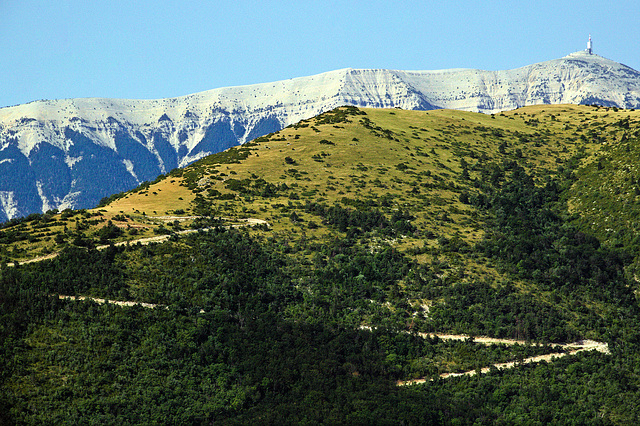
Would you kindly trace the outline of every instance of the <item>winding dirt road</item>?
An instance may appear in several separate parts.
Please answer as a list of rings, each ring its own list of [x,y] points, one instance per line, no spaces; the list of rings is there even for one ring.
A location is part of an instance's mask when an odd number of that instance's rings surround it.
[[[480,373],[484,374],[490,371],[494,367],[500,370],[505,369],[512,368],[519,365],[544,361],[549,361],[569,355],[584,351],[596,350],[602,353],[609,354],[608,344],[601,342],[590,340],[581,340],[571,343],[551,344],[550,347],[558,349],[558,353],[553,353],[526,358],[518,361],[514,361],[503,363],[499,363],[480,369]],[[496,344],[515,345],[526,345],[527,341],[521,340],[496,338],[484,336],[477,336],[434,333],[418,333],[418,335],[424,338],[438,338],[442,340],[447,340],[464,341],[473,338],[473,342],[486,345]],[[423,383],[434,380],[430,378],[420,378],[404,381],[398,381],[396,385],[403,386]],[[460,376],[472,376],[476,374],[477,370],[472,370],[460,373],[443,373],[439,377],[444,378]],[[371,330],[371,326],[360,326],[361,329]]]
[[[493,368],[500,370],[507,369],[526,364],[544,361],[549,362],[568,355],[573,355],[579,352],[595,350],[606,354],[610,353],[607,343],[590,340],[581,340],[573,343],[553,344],[552,347],[564,350],[566,352],[561,352],[536,356],[523,359],[518,361],[514,361],[503,363],[499,363],[480,369],[480,374],[486,374]],[[478,337],[474,337],[465,335],[457,335],[430,333],[421,333],[422,336],[437,337],[443,340],[465,340],[472,337],[474,342],[488,345],[492,344],[521,345],[526,344],[526,341],[507,339],[500,339],[482,336]],[[403,386],[424,383],[435,379],[421,378],[404,381],[398,381],[396,385]],[[476,374],[478,370],[472,370],[460,373],[444,373],[438,376],[444,378],[463,376],[472,376]]]
[[[552,347],[559,349],[559,353],[553,353],[526,358],[521,360],[495,364],[480,369],[480,374],[486,374],[493,368],[500,370],[507,369],[526,364],[544,361],[549,362],[567,355],[573,355],[579,352],[595,350],[605,354],[609,354],[608,344],[601,342],[590,340],[580,340],[572,343],[553,344]],[[449,340],[464,341],[472,338],[475,343],[489,345],[494,344],[517,345],[526,345],[527,341],[511,339],[503,339],[484,336],[476,336],[433,333],[419,333],[420,337],[438,338],[442,340]],[[131,301],[121,301],[85,296],[80,296],[58,295],[59,299],[76,301],[89,300],[101,304],[107,303],[119,306],[129,307],[139,305],[142,307],[152,309],[158,307],[169,308],[164,305]],[[404,381],[398,381],[396,384],[400,386],[419,384],[434,380],[431,378],[420,378]],[[445,378],[461,376],[472,376],[477,374],[477,370],[472,370],[460,373],[443,373],[438,377]],[[360,326],[361,329],[371,330],[371,326]],[[205,313],[201,308],[200,313]]]
[[[544,361],[551,361],[568,355],[572,355],[582,351],[596,350],[602,353],[609,354],[608,344],[591,340],[583,340],[572,343],[556,344],[551,346],[565,351],[562,352],[536,356],[515,361],[494,364],[479,370],[480,374],[485,374],[495,368],[500,370],[526,364]],[[493,344],[518,345],[526,345],[527,341],[511,339],[502,339],[483,336],[477,336],[431,333],[418,333],[422,337],[438,338],[444,340],[454,340],[463,341],[471,338],[476,343],[488,345]],[[151,309],[161,306],[168,310],[167,306],[149,303],[129,301],[120,301],[84,296],[58,295],[59,299],[76,301],[81,300],[89,300],[101,304],[107,303],[119,306],[129,307],[138,305],[142,307]],[[118,246],[139,243],[143,245],[158,242],[163,242],[169,239],[172,235],[161,235],[157,236],[119,242],[113,245]],[[255,218],[239,219],[245,224],[226,225],[231,228],[263,224],[270,226],[267,221]],[[443,373],[439,377],[444,378],[463,376],[472,376],[477,374],[477,369],[460,373]],[[434,379],[428,378],[421,378],[404,381],[398,381],[397,386],[403,386],[423,383]],[[55,258],[59,253],[54,253],[25,261],[20,264],[37,262]],[[206,231],[212,228],[203,228],[178,231],[174,234],[183,235],[200,231]],[[95,248],[99,250],[106,249],[110,245],[103,245]],[[370,326],[362,326],[359,328],[372,330]],[[172,217],[161,217],[161,219],[175,219]],[[7,266],[15,266],[12,262]],[[200,310],[201,314],[205,310]]]
[[[138,305],[144,308],[153,309],[159,307],[166,309],[170,309],[166,305],[141,302],[133,301],[121,301],[99,298],[87,296],[80,296],[58,295],[58,299],[65,300],[78,301],[87,300],[92,301],[99,304],[107,304],[105,303],[116,305],[118,306],[131,307]],[[199,313],[204,313],[204,309],[200,309]]]
[[[127,301],[119,301],[100,298],[91,297],[87,296],[75,296],[59,295],[58,298],[62,300],[67,300],[76,301],[87,300],[95,302],[99,304],[105,304],[107,303],[119,306],[125,306],[130,307],[138,305],[143,306],[141,307],[152,309],[162,305],[141,302]],[[167,309],[166,305],[164,309]]]
[[[113,244],[115,246],[131,245],[136,244],[147,245],[151,243],[158,243],[167,241],[172,235],[183,235],[213,229],[210,227],[208,228],[190,229],[178,231],[171,234],[162,235],[118,242]],[[224,227],[235,228],[250,226],[261,225],[271,226],[266,220],[255,218],[236,219],[220,218],[224,220],[233,220],[245,223],[229,225],[224,225]],[[27,264],[52,259],[58,256],[59,252],[53,253],[27,260],[17,262],[20,264]],[[97,250],[103,250],[109,247],[111,245],[101,245],[96,247]],[[10,267],[15,267],[15,262],[11,262],[6,265]],[[172,217],[165,216],[163,217],[158,217],[159,219],[174,218]],[[188,218],[198,218],[194,216]]]

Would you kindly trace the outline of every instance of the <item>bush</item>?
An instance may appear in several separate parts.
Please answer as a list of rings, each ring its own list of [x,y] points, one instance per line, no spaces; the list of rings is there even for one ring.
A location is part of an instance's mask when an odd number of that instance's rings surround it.
[[[121,235],[122,235],[123,231],[118,227],[114,225],[111,221],[108,221],[106,225],[98,230],[96,233],[96,235],[103,243],[111,239],[116,238]]]

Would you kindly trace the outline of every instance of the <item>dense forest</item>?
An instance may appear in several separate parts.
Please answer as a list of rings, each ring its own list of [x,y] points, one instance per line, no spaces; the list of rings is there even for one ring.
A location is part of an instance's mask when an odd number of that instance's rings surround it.
[[[514,152],[508,159],[468,157],[450,183],[425,177],[414,198],[421,201],[426,188],[451,191],[463,207],[472,210],[483,237],[469,240],[458,232],[444,234],[442,224],[462,221],[454,210],[439,216],[439,225],[430,228],[419,205],[383,197],[345,197],[335,203],[321,197],[304,200],[291,196],[291,187],[253,179],[224,181],[245,199],[270,199],[281,191],[291,202],[277,207],[287,228],[226,226],[215,213],[234,197],[213,192],[194,201],[199,211],[211,214],[193,222],[195,232],[178,234],[178,222],[167,228],[168,240],[152,244],[113,244],[120,234],[111,222],[94,235],[95,244],[65,244],[57,256],[40,262],[0,266],[0,423],[5,424],[248,424],[545,424],[636,424],[640,419],[640,314],[632,270],[637,254],[633,243],[611,243],[592,231],[567,206],[568,195],[579,180],[584,151],[565,160],[543,177]],[[610,353],[587,351],[565,357],[472,376],[441,378],[442,373],[463,372],[556,351],[552,345],[584,339],[605,341]],[[516,339],[526,344],[480,344],[471,339],[453,341],[423,334],[438,332]],[[63,294],[156,304],[154,308],[62,299]],[[393,139],[398,134],[367,123],[366,129]],[[398,381],[425,378],[424,383],[398,387]],[[398,244],[402,239],[416,241],[407,247]]]

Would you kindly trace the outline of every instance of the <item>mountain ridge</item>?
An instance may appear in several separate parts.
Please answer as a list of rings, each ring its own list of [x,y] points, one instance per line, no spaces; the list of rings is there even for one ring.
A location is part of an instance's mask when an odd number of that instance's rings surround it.
[[[584,52],[576,52],[562,58],[505,71],[487,71],[468,69],[421,71],[380,70],[347,68],[315,75],[268,83],[214,89],[176,98],[145,100],[90,98],[39,101],[0,109],[0,221],[50,209],[93,207],[104,196],[131,188],[177,167],[182,167],[208,155],[248,141],[342,105],[423,110],[447,108],[477,112],[493,113],[529,105],[552,103],[593,103],[624,108],[640,108],[640,73],[626,66],[602,57]]]

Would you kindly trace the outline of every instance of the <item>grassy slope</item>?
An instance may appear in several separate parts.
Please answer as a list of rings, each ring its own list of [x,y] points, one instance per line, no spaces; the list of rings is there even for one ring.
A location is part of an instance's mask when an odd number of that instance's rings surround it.
[[[545,105],[528,107],[491,116],[482,114],[448,110],[438,110],[425,112],[375,109],[333,111],[259,139],[254,143],[206,158],[190,166],[120,196],[105,206],[65,218],[59,214],[52,216],[48,223],[28,221],[5,231],[31,235],[27,240],[0,245],[0,258],[21,261],[58,250],[73,241],[73,231],[79,228],[89,240],[109,220],[126,231],[111,241],[131,240],[153,235],[154,229],[174,221],[154,217],[170,215],[187,216],[201,213],[197,206],[206,206],[209,213],[230,219],[254,217],[270,221],[274,231],[295,239],[301,236],[323,238],[334,233],[302,208],[306,202],[340,203],[348,209],[364,202],[390,215],[399,209],[411,211],[418,232],[393,243],[400,249],[438,247],[438,237],[459,238],[468,242],[478,241],[483,236],[483,221],[475,207],[460,201],[461,192],[475,193],[473,180],[484,180],[492,178],[480,172],[486,164],[518,161],[542,183],[569,159],[581,150],[587,154],[574,195],[568,200],[571,208],[582,213],[598,232],[604,234],[603,226],[620,207],[629,209],[628,203],[609,202],[598,210],[600,216],[585,206],[603,193],[620,197],[634,190],[633,166],[617,167],[621,160],[609,160],[611,174],[630,184],[629,188],[604,191],[589,191],[598,179],[592,173],[606,159],[620,150],[618,141],[629,138],[640,119],[640,113],[571,105]],[[256,181],[261,180],[286,187],[267,197],[259,196]],[[473,267],[466,273],[499,276],[496,271],[484,264],[473,262]],[[229,179],[241,181],[240,191],[229,189]],[[604,187],[620,185],[613,178],[600,183]],[[618,222],[618,231],[629,227],[629,220]],[[56,233],[66,235],[64,243],[55,242]],[[430,261],[429,255],[417,253],[420,262]],[[293,223],[289,218],[294,210],[301,220]],[[633,156],[625,155],[626,163],[633,163]],[[462,176],[463,165],[468,171],[468,178]],[[251,195],[241,189],[255,189]],[[180,224],[189,227],[190,219]]]
[[[272,224],[271,230],[257,229],[253,231],[296,246],[310,241],[316,243],[346,236],[305,210],[307,201],[353,209],[368,204],[388,217],[399,210],[409,211],[418,230],[395,240],[381,235],[359,244],[375,246],[375,238],[383,239],[425,265],[438,260],[451,266],[439,272],[445,284],[488,280],[498,283],[507,276],[492,261],[481,256],[470,257],[440,247],[448,240],[457,238],[470,243],[481,240],[485,227],[484,214],[459,198],[462,193],[479,193],[476,181],[493,179],[486,166],[517,160],[541,184],[566,166],[570,158],[582,152],[585,157],[566,198],[580,225],[597,233],[606,242],[614,246],[634,222],[636,190],[640,183],[636,174],[639,113],[583,106],[546,106],[521,109],[493,116],[455,111],[345,110],[331,112],[260,139],[253,144],[208,157],[183,170],[177,170],[154,183],[121,195],[104,207],[74,214],[54,215],[48,221],[27,221],[17,227],[25,234],[39,233],[38,241],[25,241],[4,245],[0,254],[6,259],[26,259],[61,248],[70,241],[55,245],[54,238],[65,226],[73,232],[77,222],[88,238],[109,221],[138,231],[135,236],[128,231],[113,241],[148,236],[165,221],[152,216],[176,215],[185,217],[206,212],[232,220],[250,217],[263,219]],[[47,354],[52,347],[77,345],[69,339],[75,328],[100,326],[44,324],[30,335],[28,342],[33,348],[23,356],[26,365],[38,372],[43,380],[62,381],[73,371],[48,370]],[[146,280],[171,281],[175,271],[135,250],[128,254],[129,292],[137,300],[149,290]],[[483,358],[505,356],[494,349],[475,355],[458,355],[464,348],[453,346],[423,359],[446,371],[456,371]],[[545,292],[526,280],[519,280],[518,289],[573,315],[572,297]],[[164,257],[180,259],[181,241],[160,250]],[[415,310],[434,301],[415,299],[409,290],[403,293]],[[132,352],[139,346],[136,339],[149,340],[149,348],[158,345],[150,336],[136,336],[130,343]],[[263,192],[267,182],[275,185],[275,191]],[[91,349],[82,342],[77,344],[80,352]],[[311,257],[306,250],[291,256]],[[463,177],[463,168],[467,168],[468,178]],[[29,389],[29,384],[13,384]],[[601,335],[586,335],[600,340]],[[629,129],[623,120],[629,117]],[[2,230],[7,234],[16,227]],[[181,223],[187,227],[192,219]]]
[[[153,235],[159,226],[171,229],[174,220],[155,217],[173,215],[188,217],[205,212],[228,220],[252,217],[268,220],[274,235],[295,244],[299,241],[321,241],[345,236],[303,209],[308,202],[338,205],[351,209],[367,205],[382,212],[388,217],[399,210],[411,212],[417,231],[398,239],[376,237],[412,255],[419,263],[445,262],[452,267],[442,272],[445,281],[456,282],[489,278],[497,282],[504,276],[489,260],[438,249],[442,243],[452,239],[472,243],[481,240],[485,224],[481,212],[471,205],[460,201],[460,195],[477,193],[477,182],[492,179],[487,165],[516,161],[534,175],[540,184],[563,168],[568,159],[582,152],[584,165],[568,201],[571,208],[582,213],[582,225],[602,234],[623,234],[636,214],[632,204],[615,202],[634,190],[632,139],[640,117],[638,112],[569,105],[546,105],[528,107],[495,115],[443,110],[425,112],[375,109],[340,109],[297,124],[248,144],[204,159],[183,170],[175,170],[167,176],[123,194],[105,206],[63,219],[65,215],[55,215],[46,224],[28,221],[19,225],[20,232],[32,238],[0,247],[0,254],[9,260],[24,260],[58,250],[72,242],[77,228],[89,240],[109,220],[126,231],[110,241],[132,240]],[[558,297],[537,289],[531,283],[521,282],[520,289],[548,301]],[[67,227],[65,243],[55,243],[55,236]],[[601,199],[607,201],[596,210],[585,207]],[[612,177],[600,181],[600,169],[605,168]],[[273,184],[276,189],[266,196],[263,191],[266,184]],[[590,190],[597,185],[604,187],[617,186],[615,190]],[[428,305],[431,301],[414,299],[414,306]],[[622,220],[617,213],[621,208],[629,212]],[[194,221],[186,219],[179,226],[188,226]],[[365,244],[377,245],[375,237]],[[603,229],[603,223],[614,223],[611,227]],[[623,160],[631,164],[618,167]],[[628,188],[616,182],[627,182]]]

